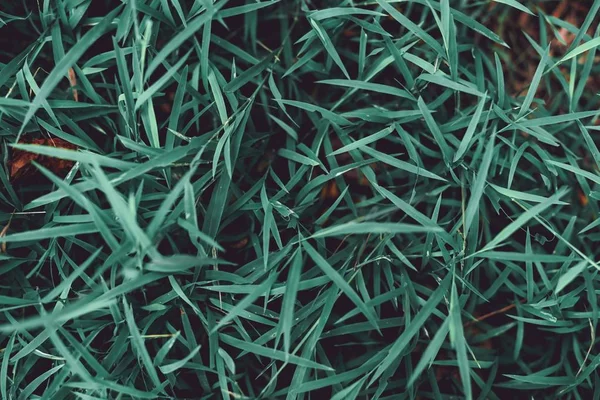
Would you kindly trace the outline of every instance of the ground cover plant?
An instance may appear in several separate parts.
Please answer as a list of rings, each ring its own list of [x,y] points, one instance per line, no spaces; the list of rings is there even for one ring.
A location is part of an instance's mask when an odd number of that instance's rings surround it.
[[[599,239],[598,61],[600,1],[334,0],[42,0],[27,2],[10,0],[0,6],[0,399],[210,399],[411,399],[600,398],[600,349],[596,343]]]

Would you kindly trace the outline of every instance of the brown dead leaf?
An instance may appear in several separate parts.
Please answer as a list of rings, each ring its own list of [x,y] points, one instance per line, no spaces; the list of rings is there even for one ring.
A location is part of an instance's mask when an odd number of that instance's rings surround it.
[[[75,88],[77,84],[76,76],[73,68],[69,68],[68,73],[68,77],[69,81],[72,91],[74,100],[77,102],[79,101],[79,98],[77,89]]]
[[[564,13],[570,6],[569,2],[566,0],[562,0],[554,10],[552,14],[553,17],[557,18],[561,18]]]
[[[336,183],[334,180],[330,181],[324,185],[321,191],[320,198],[324,200],[327,199],[336,200],[340,193]]]
[[[172,107],[175,95],[175,92],[171,91],[169,91],[166,96],[166,100],[159,105],[160,110],[165,113],[167,114],[171,113],[172,109]]]
[[[578,197],[580,204],[582,207],[586,207],[589,203],[589,199],[584,193],[582,190],[579,190],[578,193]]]
[[[0,232],[0,238],[5,237],[11,224],[12,219],[15,211],[14,210],[9,219],[9,220],[4,228]],[[0,244],[0,253],[6,253],[7,249],[7,245],[6,242],[2,242],[4,243]]]
[[[9,164],[11,181],[17,180],[32,176],[37,172],[36,168],[30,163],[35,161],[59,176],[63,176],[74,166],[72,161],[45,156],[13,148]],[[30,144],[57,147],[67,149],[76,150],[78,147],[64,140],[57,138],[38,138],[29,140],[26,139],[19,142],[21,144]]]
[[[228,247],[232,249],[240,249],[244,247],[248,244],[249,240],[247,237],[245,237],[239,241],[231,244]]]
[[[5,236],[10,226],[10,221],[11,223],[10,219],[9,221],[5,227],[0,232],[0,238]],[[6,242],[2,242],[0,246],[0,253],[6,253],[7,247]]]

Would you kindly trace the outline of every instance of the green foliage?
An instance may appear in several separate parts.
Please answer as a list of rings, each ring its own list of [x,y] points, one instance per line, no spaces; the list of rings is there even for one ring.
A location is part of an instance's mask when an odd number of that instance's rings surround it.
[[[41,0],[37,2],[3,1],[0,16],[0,132],[2,163],[0,170],[0,396],[4,399],[89,399],[152,398],[294,399],[597,398],[600,394],[600,350],[596,344],[598,271],[600,157],[597,141],[598,97],[593,83],[600,70],[595,60],[600,0],[591,1],[579,27],[548,12],[547,1],[357,0]],[[11,176],[18,153],[35,158],[32,169],[18,179]],[[536,25],[536,35],[522,34],[515,22],[523,14]],[[524,87],[514,89],[524,65],[531,70]],[[516,54],[511,41],[519,34],[527,52]],[[54,145],[53,138],[74,144],[77,151]]]

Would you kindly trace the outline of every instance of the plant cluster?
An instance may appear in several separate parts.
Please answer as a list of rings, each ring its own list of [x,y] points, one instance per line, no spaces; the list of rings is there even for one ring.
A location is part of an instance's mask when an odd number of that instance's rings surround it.
[[[564,1],[370,0],[40,0],[36,2],[3,1],[0,10],[0,380],[1,399],[304,399],[597,398],[600,394],[600,349],[596,344],[598,309],[600,152],[598,148],[598,0],[581,2],[570,11]]]

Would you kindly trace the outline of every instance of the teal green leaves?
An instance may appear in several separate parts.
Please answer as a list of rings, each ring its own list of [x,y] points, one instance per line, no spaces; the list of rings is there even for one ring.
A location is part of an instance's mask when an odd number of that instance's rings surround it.
[[[392,344],[388,351],[378,353],[382,357],[371,379],[371,383],[380,376],[394,363],[397,358],[408,345],[412,339],[418,332],[436,308],[446,293],[450,279],[446,278],[436,290],[431,295],[420,310],[417,313],[403,332]]]
[[[341,70],[343,72],[347,79],[350,79],[348,72],[335,47],[331,39],[328,34],[320,23],[316,20],[310,18],[310,23],[315,32],[317,36],[321,41],[326,51],[335,63]]]
[[[598,17],[600,2],[417,0],[331,1],[279,0],[158,0],[138,1],[42,0],[25,9],[20,2],[3,1],[0,21],[0,197],[0,398],[17,399],[221,398],[226,399],[411,399],[598,398],[600,375],[597,343],[600,203]]]
[[[110,28],[122,8],[118,7],[103,17],[101,21],[84,35],[65,55],[56,65],[44,81],[27,111],[21,124],[18,137],[22,134],[27,124],[46,100],[52,91],[64,77],[70,67],[74,65],[91,46]]]
[[[502,3],[507,5],[513,7],[518,10],[529,14],[534,15],[529,8],[528,8],[519,1],[517,0],[493,0],[498,3]]]
[[[418,101],[418,107],[422,114],[426,124],[434,139],[441,152],[443,158],[446,163],[450,163],[451,154],[451,150],[446,140],[432,114],[427,105],[421,96]]]
[[[495,132],[488,141],[481,163],[480,167],[475,180],[472,185],[469,202],[468,202],[465,213],[463,217],[464,223],[464,234],[467,235],[475,217],[475,214],[478,212],[482,197],[486,184],[489,170],[494,154],[494,150]]]
[[[456,352],[456,353],[460,376],[464,394],[466,399],[472,399],[473,397],[471,385],[470,368],[467,352],[467,348],[461,315],[461,307],[457,291],[456,283],[452,282],[450,302],[449,331],[450,340]]]

